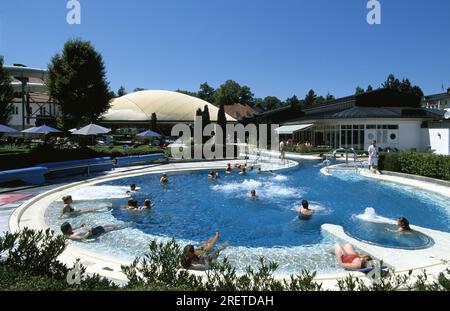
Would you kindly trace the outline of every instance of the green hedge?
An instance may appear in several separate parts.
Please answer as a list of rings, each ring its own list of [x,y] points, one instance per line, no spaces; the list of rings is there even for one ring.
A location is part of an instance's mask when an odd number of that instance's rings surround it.
[[[450,181],[450,156],[437,155],[429,153],[424,153],[405,152],[401,153],[380,153],[379,169],[384,170],[398,172],[416,175]]]

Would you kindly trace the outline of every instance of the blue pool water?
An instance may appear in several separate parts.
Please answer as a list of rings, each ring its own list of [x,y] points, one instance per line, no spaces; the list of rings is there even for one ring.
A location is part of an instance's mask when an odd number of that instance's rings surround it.
[[[334,241],[322,236],[320,226],[325,223],[341,225],[347,233],[359,239],[390,247],[411,248],[423,248],[431,245],[432,241],[423,236],[401,235],[385,230],[378,230],[380,219],[391,222],[401,216],[407,217],[412,224],[437,230],[450,232],[450,206],[446,197],[414,188],[373,180],[357,175],[354,171],[338,172],[333,176],[325,176],[320,173],[321,166],[315,161],[306,161],[298,168],[274,174],[250,172],[245,176],[221,174],[221,178],[216,181],[207,180],[207,171],[185,174],[169,174],[170,182],[167,186],[161,186],[157,175],[146,175],[118,180],[85,189],[74,195],[76,209],[80,209],[112,202],[114,207],[110,212],[87,214],[72,220],[75,225],[82,222],[94,225],[116,222],[133,222],[133,227],[122,232],[107,234],[94,243],[87,243],[87,247],[128,258],[143,254],[151,238],[165,239],[174,237],[183,242],[199,243],[207,239],[217,231],[222,231],[222,241],[228,241],[230,245],[224,253],[239,267],[256,262],[258,256],[263,255],[280,263],[280,272],[291,273],[303,268],[315,269],[321,272],[335,272],[339,269],[330,250]],[[156,204],[150,211],[134,212],[123,209],[128,199],[124,193],[128,184],[137,184],[141,189],[133,195],[141,204],[146,197],[152,199]],[[309,220],[299,220],[297,210],[302,199],[308,199],[311,208],[316,209],[315,215]],[[48,209],[47,222],[56,229],[62,220],[57,217],[62,203],[56,202]],[[249,192],[256,188],[258,199],[250,199]],[[366,208],[373,208],[378,218],[366,213]]]

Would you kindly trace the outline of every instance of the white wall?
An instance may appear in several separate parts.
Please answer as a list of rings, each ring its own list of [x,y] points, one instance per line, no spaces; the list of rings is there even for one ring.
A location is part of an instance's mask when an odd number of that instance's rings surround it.
[[[421,127],[422,121],[399,121],[399,149],[403,151],[409,151],[413,150],[420,151],[425,151],[427,146],[423,145],[422,133],[422,129]]]
[[[446,155],[450,155],[450,129],[446,128],[440,128],[436,129],[429,129],[429,135],[431,148],[433,151],[434,149],[436,154]]]
[[[14,109],[15,111],[17,107],[18,109],[18,114],[13,113],[11,117],[11,119],[8,125],[17,129],[22,129],[22,104],[20,103],[14,103]],[[52,109],[52,115],[54,116],[58,116],[59,114],[58,107],[57,109],[56,107],[57,111],[53,111],[55,106],[50,107],[50,105],[51,104],[45,104],[41,106],[45,107],[46,111],[45,115],[49,116],[50,114],[50,108]],[[30,103],[30,107],[31,107],[33,113],[39,110],[40,106],[38,104],[34,103]],[[35,119],[30,119],[30,124],[27,123],[27,120],[25,120],[25,124],[26,128],[34,127],[35,125]],[[38,111],[37,115],[41,115]]]

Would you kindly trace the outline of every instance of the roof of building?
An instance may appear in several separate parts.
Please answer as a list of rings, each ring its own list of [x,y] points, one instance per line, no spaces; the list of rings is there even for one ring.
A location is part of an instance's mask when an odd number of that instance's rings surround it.
[[[239,104],[241,103],[237,103],[233,105],[225,105],[224,107],[226,114],[236,119],[236,120],[240,120],[244,118],[250,118],[257,114],[257,111],[251,107],[247,105]]]
[[[193,122],[195,118],[197,110],[208,106],[211,121],[217,121],[218,109],[217,107],[201,99],[180,93],[171,91],[155,90],[148,90],[131,93],[112,100],[110,109],[103,116],[104,121],[142,121],[151,120],[152,113],[156,113],[158,121],[185,122]],[[230,116],[226,115],[228,121],[232,122],[236,120]]]

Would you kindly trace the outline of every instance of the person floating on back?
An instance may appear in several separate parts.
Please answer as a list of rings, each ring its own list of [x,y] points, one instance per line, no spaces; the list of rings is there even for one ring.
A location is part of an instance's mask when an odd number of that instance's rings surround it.
[[[95,239],[104,234],[112,231],[121,230],[129,226],[124,225],[109,225],[99,226],[91,228],[85,227],[84,223],[79,228],[72,228],[71,223],[66,222],[61,225],[61,230],[64,235],[67,239],[78,241],[82,241],[88,239]]]
[[[220,232],[217,232],[215,235],[196,249],[190,244],[184,247],[182,256],[181,261],[181,266],[186,269],[191,270],[206,270],[210,268],[210,260],[214,259],[218,257],[220,252],[226,247],[226,244],[222,245],[222,246],[215,250],[213,249],[217,241],[220,237]]]
[[[311,218],[315,211],[314,210],[309,208],[309,203],[307,200],[303,200],[301,204],[301,207],[299,211],[299,218],[302,219],[307,219]]]
[[[62,210],[61,216],[66,215],[73,216],[77,216],[88,213],[93,213],[98,212],[106,208],[111,209],[112,205],[84,210],[80,211],[74,209],[71,204],[73,203],[73,199],[71,195],[67,195],[62,198],[64,205],[64,206]]]

